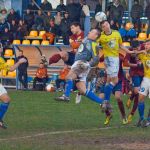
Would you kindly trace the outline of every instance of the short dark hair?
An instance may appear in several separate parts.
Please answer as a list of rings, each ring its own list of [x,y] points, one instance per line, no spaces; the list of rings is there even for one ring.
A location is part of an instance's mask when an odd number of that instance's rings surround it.
[[[81,24],[78,22],[74,22],[72,23],[71,23],[70,27],[73,26],[77,27],[78,25],[81,29]]]
[[[100,27],[102,25],[106,22],[108,22],[108,20],[104,20],[100,22]]]

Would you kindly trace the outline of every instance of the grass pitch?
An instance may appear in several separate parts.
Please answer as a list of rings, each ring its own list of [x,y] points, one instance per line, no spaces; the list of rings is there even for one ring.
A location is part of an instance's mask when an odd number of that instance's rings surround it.
[[[117,104],[113,97],[112,98],[111,102],[113,105],[113,118],[109,126],[105,127],[103,124],[105,117],[103,113],[102,114],[99,108],[99,105],[91,101],[84,97],[80,104],[75,104],[75,96],[73,93],[71,97],[71,102],[68,103],[58,102],[54,100],[55,96],[61,95],[61,93],[34,92],[33,92],[31,91],[9,91],[12,101],[8,112],[4,120],[8,125],[8,129],[4,130],[0,129],[0,150],[66,150],[128,150],[132,150],[136,149],[141,150],[150,150],[149,138],[150,140],[150,128],[138,128],[134,126],[138,119],[138,113],[136,112],[135,116],[132,123],[123,127],[122,120],[119,113]],[[146,100],[146,112],[149,107],[150,101]],[[124,103],[126,103],[127,97],[123,95]],[[129,112],[127,109],[126,111],[127,115]]]

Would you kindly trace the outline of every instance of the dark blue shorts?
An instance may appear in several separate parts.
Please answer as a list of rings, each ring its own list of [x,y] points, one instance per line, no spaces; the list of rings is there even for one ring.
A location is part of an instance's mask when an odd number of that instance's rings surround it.
[[[139,76],[133,76],[132,79],[132,86],[135,87],[140,87],[141,83],[143,79],[143,77]]]
[[[72,52],[67,52],[68,54],[68,61],[65,61],[65,64],[71,66],[72,66],[75,60],[75,54]]]
[[[115,86],[112,91],[112,92],[114,95],[116,91],[122,91],[122,80],[119,80],[119,81]]]

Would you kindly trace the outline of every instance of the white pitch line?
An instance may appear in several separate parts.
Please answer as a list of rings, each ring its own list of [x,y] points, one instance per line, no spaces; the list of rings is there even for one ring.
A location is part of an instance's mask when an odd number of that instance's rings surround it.
[[[18,137],[5,138],[1,138],[0,141],[5,141],[14,140],[27,139],[31,138],[44,136],[49,135],[56,135],[60,134],[73,133],[83,132],[96,131],[103,130],[114,129],[123,128],[127,128],[131,127],[132,128],[136,126],[119,126],[117,127],[108,127],[96,128],[90,129],[76,130],[57,131],[47,132],[39,133],[31,135],[24,136]]]

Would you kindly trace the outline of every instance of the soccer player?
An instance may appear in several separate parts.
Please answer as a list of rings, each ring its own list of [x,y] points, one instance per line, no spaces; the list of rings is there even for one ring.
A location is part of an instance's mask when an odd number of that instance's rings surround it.
[[[69,41],[72,48],[72,51],[68,52],[64,51],[58,52],[60,53],[54,54],[51,58],[50,56],[49,63],[50,65],[54,63],[56,63],[60,60],[62,59],[66,65],[72,66],[73,62],[74,64],[75,54],[82,41],[84,37],[84,33],[81,29],[81,27],[79,23],[75,22],[73,23],[72,23],[70,27],[72,34],[70,37],[70,40]]]
[[[119,53],[119,63],[120,61],[119,67],[119,71],[118,76],[119,80],[117,84],[114,87],[112,91],[114,95],[116,100],[117,100],[118,105],[122,118],[122,124],[124,125],[128,123],[128,119],[127,121],[124,105],[121,97],[122,95],[122,82],[124,79],[124,74],[123,70],[122,63],[124,60],[125,59],[123,55]],[[104,98],[104,90],[106,82],[107,77],[106,73],[104,74],[103,74],[105,78],[102,79],[104,79],[103,83],[100,87],[100,95],[99,93],[100,98]],[[112,115],[110,111],[106,110],[105,112],[106,116],[106,121],[105,119],[104,125],[108,125],[109,124],[112,117]],[[101,56],[100,61],[103,61],[102,57],[104,56]]]
[[[77,87],[80,93],[80,94],[84,95],[94,101],[100,104],[104,103],[102,102],[104,101],[97,96],[91,91],[86,89],[86,78],[88,73],[90,69],[90,67],[96,66],[98,64],[99,60],[98,49],[96,41],[100,33],[99,32],[97,29],[92,29],[89,33],[88,35],[78,49],[78,50],[75,57],[75,61],[71,68],[71,69],[68,75],[67,76],[66,88],[64,94],[61,96],[56,98],[56,100],[64,101],[69,102],[70,98],[69,99],[71,91],[71,90],[73,86],[73,80],[77,80],[78,81],[76,84]]]
[[[0,84],[0,100],[2,103],[0,105],[0,127],[4,129],[5,129],[7,128],[3,121],[4,116],[8,109],[10,101],[10,97],[9,97],[5,88]],[[0,70],[13,71],[21,64],[26,62],[27,60],[24,58],[19,59],[17,63],[15,65],[11,66],[11,67],[6,64],[4,59],[1,57],[0,58]]]
[[[118,31],[112,30],[108,21],[106,20],[105,20],[100,23],[100,24],[102,31],[101,35],[97,41],[101,45],[104,52],[104,63],[106,68],[107,78],[107,82],[104,91],[104,102],[102,106],[102,108],[105,107],[103,108],[107,107],[107,105],[109,106],[110,97],[113,89],[116,84],[118,83],[118,79],[119,63],[119,49],[121,49],[127,52],[128,53],[134,53],[133,51],[129,51],[128,49],[121,45],[122,43],[122,39]]]
[[[148,94],[150,99],[150,42],[147,42],[145,45],[145,47],[146,51],[141,51],[139,55],[138,56],[138,57],[142,63],[144,68],[144,75],[140,88],[139,94],[139,98],[138,109],[140,118],[139,119],[137,126],[141,126],[143,123],[144,121],[145,123],[144,116],[145,105],[144,102],[145,96],[148,96]]]
[[[138,98],[139,94],[138,94],[141,83],[143,78],[144,72],[143,66],[141,62],[138,59],[136,55],[137,54],[130,54],[132,55],[127,54],[126,56],[126,60],[125,58],[126,62],[127,60],[126,65],[127,63],[130,68],[130,71],[129,72],[132,79],[132,82],[133,90],[131,95],[127,102],[127,104],[126,104],[129,109],[130,107],[132,99],[133,100],[134,100],[133,108],[132,109],[128,117],[128,121],[129,123],[131,122],[133,117],[138,105]]]

